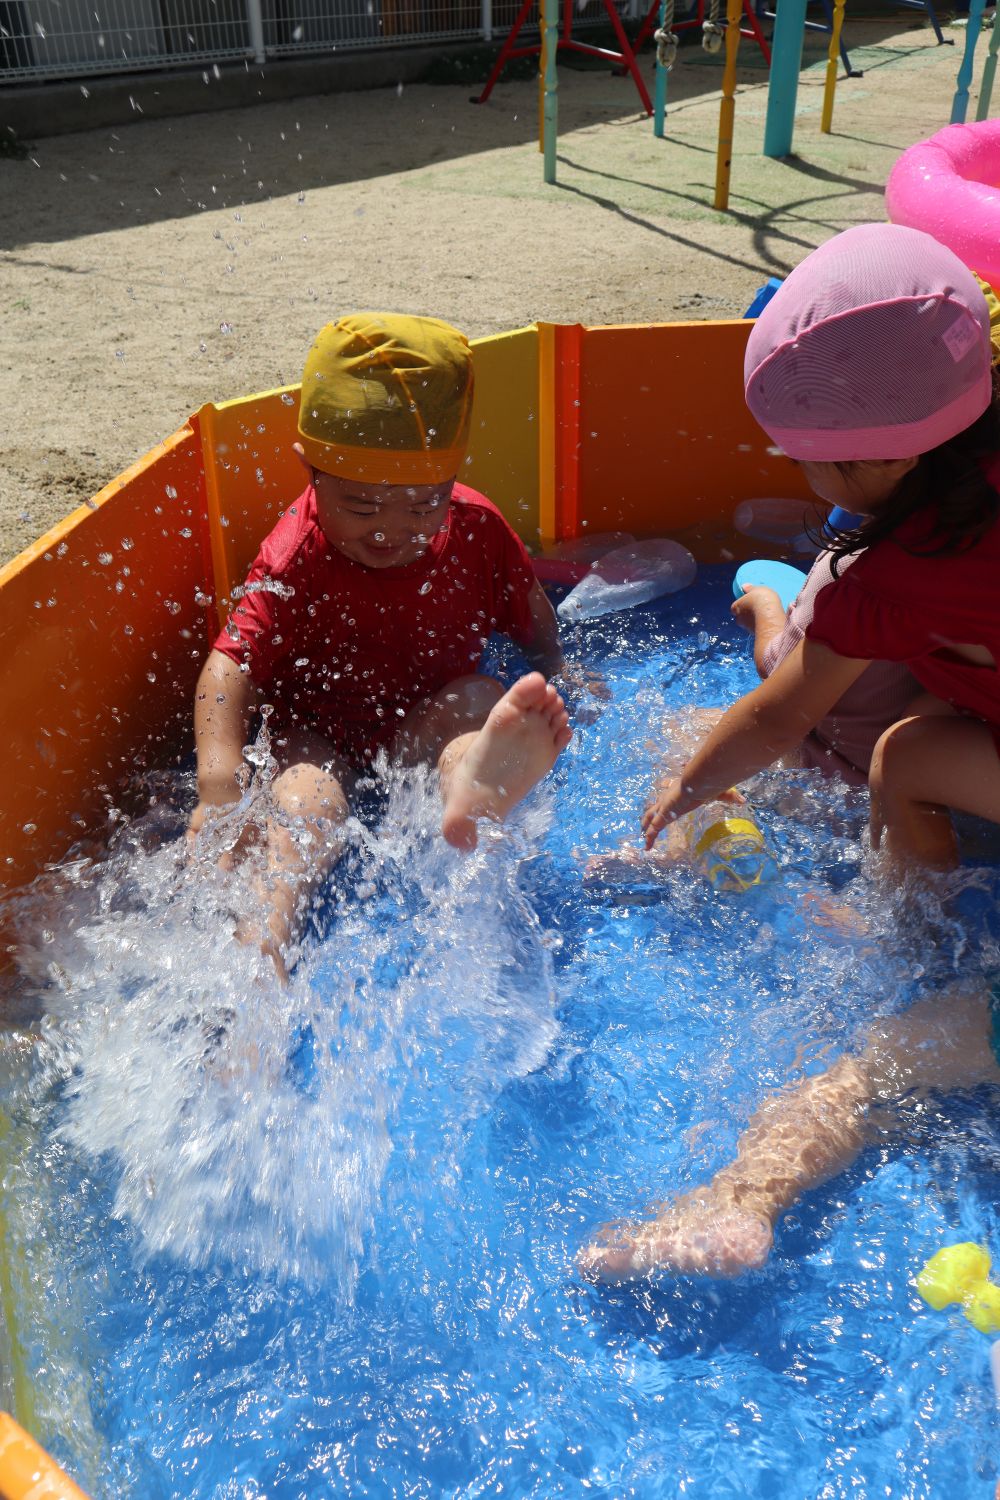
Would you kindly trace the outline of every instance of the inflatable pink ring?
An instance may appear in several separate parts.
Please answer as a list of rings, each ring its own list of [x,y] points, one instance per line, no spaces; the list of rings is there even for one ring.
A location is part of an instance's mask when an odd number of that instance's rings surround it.
[[[887,212],[891,222],[925,231],[956,254],[962,261],[995,287],[1000,287],[1000,118],[968,124],[952,124],[903,152],[890,173],[886,189]]]

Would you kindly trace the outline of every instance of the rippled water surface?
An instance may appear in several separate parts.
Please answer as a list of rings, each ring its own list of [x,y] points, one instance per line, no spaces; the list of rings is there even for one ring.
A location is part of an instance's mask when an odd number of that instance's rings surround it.
[[[548,785],[504,833],[487,831],[477,855],[463,860],[435,837],[435,788],[414,776],[369,799],[287,993],[228,935],[242,895],[222,877],[186,866],[176,838],[190,785],[158,780],[150,814],[122,830],[100,868],[82,861],[50,879],[23,917],[23,965],[47,1015],[31,1060],[8,1048],[3,1182],[20,1413],[93,1495],[185,1500],[355,1496],[989,1496],[1000,1462],[986,1339],[961,1318],[929,1312],[915,1295],[914,1274],[939,1245],[963,1238],[999,1243],[1000,1123],[990,1094],[912,1101],[849,1171],[813,1194],[783,1222],[769,1266],[734,1283],[665,1278],[630,1289],[595,1289],[575,1274],[572,1257],[598,1224],[704,1180],[730,1156],[739,1130],[766,1091],[826,1065],[860,1023],[945,980],[995,967],[996,868],[970,868],[905,923],[868,872],[862,799],[807,775],[760,778],[754,803],[781,865],[772,885],[743,895],[716,895],[688,869],[645,891],[586,891],[583,861],[633,833],[665,719],[688,704],[723,704],[755,681],[746,638],[728,622],[729,576],[710,575],[686,594],[579,629],[582,654],[607,672],[613,702],[579,733]],[[821,918],[825,904],[845,902],[863,915],[864,931],[851,937]]]

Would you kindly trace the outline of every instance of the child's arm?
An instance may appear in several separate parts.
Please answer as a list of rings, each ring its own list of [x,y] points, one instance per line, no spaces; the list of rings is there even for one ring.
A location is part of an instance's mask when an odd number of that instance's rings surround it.
[[[839,656],[825,645],[804,639],[766,680],[727,711],[679,775],[660,789],[641,820],[647,848],[651,848],[661,830],[675,819],[728,790],[769,765],[796,746],[812,730],[867,667],[869,661]]]
[[[250,676],[222,652],[212,650],[204,666],[197,685],[195,709],[195,735],[199,800],[191,818],[190,831],[198,832],[210,808],[236,801],[240,794],[236,774],[242,763],[251,712],[257,692]]]
[[[520,648],[529,664],[549,679],[561,673],[566,665],[559,636],[557,618],[553,607],[540,583],[536,579],[528,596],[528,604],[534,632],[534,639]]]
[[[536,580],[529,596],[528,603],[535,631],[535,641],[530,645],[521,648],[529,663],[549,679],[558,677],[561,690],[567,694],[584,691],[599,699],[605,699],[610,696],[603,676],[597,671],[566,660],[559,637],[557,616],[541,584]]]
[[[752,631],[754,636],[754,664],[762,680],[766,675],[764,667],[765,654],[772,643],[783,631],[786,623],[786,612],[776,591],[762,585],[750,585],[745,588],[742,597],[735,600],[731,607],[731,613],[741,626]]]

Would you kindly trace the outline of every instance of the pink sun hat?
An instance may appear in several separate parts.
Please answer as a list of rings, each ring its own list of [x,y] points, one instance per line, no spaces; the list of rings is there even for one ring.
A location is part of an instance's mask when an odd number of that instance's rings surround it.
[[[774,441],[791,459],[819,461],[886,460],[919,456],[964,431],[988,408],[992,393],[989,313],[984,295],[971,271],[950,251],[922,231],[891,224],[865,224],[843,231],[813,252],[786,279],[752,328],[744,357],[745,396],[751,413]]]

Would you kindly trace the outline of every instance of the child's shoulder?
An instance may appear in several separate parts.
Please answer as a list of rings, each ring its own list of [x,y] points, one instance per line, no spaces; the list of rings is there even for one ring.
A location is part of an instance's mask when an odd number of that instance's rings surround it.
[[[301,564],[309,560],[323,540],[318,524],[314,492],[310,484],[283,513],[276,524],[261,543],[259,559],[272,575],[283,573],[297,563]]]
[[[476,523],[483,528],[483,535],[492,538],[500,535],[516,540],[516,532],[499,508],[482,493],[465,484],[456,481],[452,495],[453,522],[465,520]]]
[[[473,514],[477,512],[485,512],[497,518],[505,525],[507,524],[498,507],[483,494],[469,485],[456,480],[452,494],[452,505]]]

